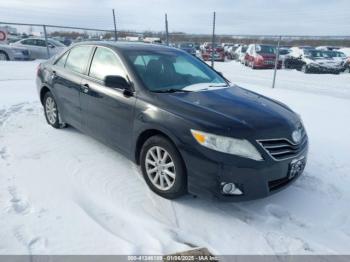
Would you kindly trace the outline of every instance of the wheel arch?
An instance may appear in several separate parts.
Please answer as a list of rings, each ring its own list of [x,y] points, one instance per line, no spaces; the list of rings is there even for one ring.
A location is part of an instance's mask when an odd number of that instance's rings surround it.
[[[43,106],[43,100],[47,92],[50,92],[50,90],[47,86],[43,86],[40,90],[40,101]]]
[[[141,132],[140,133],[137,137],[136,142],[134,148],[135,148],[134,153],[134,160],[137,165],[141,164],[140,163],[140,156],[143,144],[151,137],[157,135],[163,136],[164,137],[170,141],[175,147],[178,151],[179,151],[174,138],[172,138],[172,136],[165,131],[158,128],[149,128],[151,129],[146,129]],[[182,159],[181,153],[179,152],[181,157]]]

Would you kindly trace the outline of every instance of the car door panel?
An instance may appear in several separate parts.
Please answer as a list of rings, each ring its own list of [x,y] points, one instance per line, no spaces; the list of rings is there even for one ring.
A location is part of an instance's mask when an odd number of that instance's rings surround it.
[[[135,97],[131,96],[126,96],[122,90],[105,87],[103,84],[93,80],[83,79],[82,81],[81,106],[83,114],[84,128],[86,132],[94,136],[113,147],[128,153],[131,146],[131,138],[130,133],[132,129],[133,123],[134,106],[136,101]]]
[[[52,83],[53,90],[58,98],[60,102],[62,115],[64,121],[77,128],[81,128],[82,123],[81,116],[80,100],[81,84],[81,77],[79,74],[75,74],[63,68],[57,67],[55,65],[52,77],[53,78]]]

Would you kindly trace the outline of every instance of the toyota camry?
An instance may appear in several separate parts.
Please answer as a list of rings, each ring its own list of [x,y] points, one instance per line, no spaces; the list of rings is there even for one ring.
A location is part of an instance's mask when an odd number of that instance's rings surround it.
[[[300,117],[284,104],[230,83],[227,79],[199,59],[181,50],[164,46],[138,43],[87,42],[74,45],[60,55],[40,64],[37,73],[37,86],[47,123],[55,128],[62,128],[68,125],[94,137],[109,146],[119,151],[140,166],[144,179],[152,191],[165,198],[174,199],[188,193],[193,195],[231,201],[250,200],[267,196],[287,187],[302,174],[307,160],[308,139]]]

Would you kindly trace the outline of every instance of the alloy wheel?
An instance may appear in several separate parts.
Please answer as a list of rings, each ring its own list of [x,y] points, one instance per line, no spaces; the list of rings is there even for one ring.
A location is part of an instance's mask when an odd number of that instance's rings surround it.
[[[50,124],[53,125],[56,123],[57,117],[57,109],[56,104],[53,98],[49,96],[50,97],[47,97],[45,104],[45,110],[47,118]]]
[[[149,179],[154,186],[160,190],[165,191],[171,189],[175,182],[176,176],[175,164],[172,158],[168,152],[163,148],[159,146],[153,146],[148,150],[146,155],[145,162],[146,172]]]

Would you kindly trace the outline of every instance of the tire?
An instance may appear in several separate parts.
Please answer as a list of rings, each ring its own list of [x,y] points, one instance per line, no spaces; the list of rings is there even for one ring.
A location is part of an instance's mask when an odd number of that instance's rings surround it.
[[[174,145],[166,138],[163,136],[157,135],[149,138],[143,145],[140,156],[140,163],[143,176],[150,189],[161,197],[168,199],[175,199],[187,194],[187,177],[184,163],[180,154]],[[165,152],[169,155],[164,160]],[[163,158],[163,160],[159,159]]]
[[[61,122],[60,117],[60,115],[58,109],[57,104],[51,92],[47,92],[44,97],[43,101],[44,109],[44,113],[47,123],[56,129],[63,128],[66,126],[65,124]]]
[[[6,52],[0,51],[0,61],[9,61],[10,60],[8,54]]]
[[[303,66],[302,64],[301,71],[306,74],[310,72],[309,71],[305,63]]]

